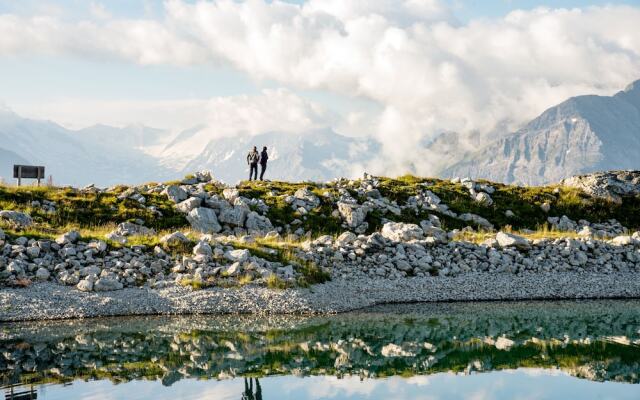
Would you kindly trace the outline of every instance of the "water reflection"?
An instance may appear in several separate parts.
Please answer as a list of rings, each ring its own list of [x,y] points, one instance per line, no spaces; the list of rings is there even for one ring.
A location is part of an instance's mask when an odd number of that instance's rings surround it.
[[[640,380],[640,301],[600,301],[595,302],[543,302],[523,303],[445,304],[383,307],[364,312],[334,316],[257,318],[253,316],[193,317],[146,317],[39,323],[7,324],[0,326],[0,379],[3,385],[63,384],[74,380],[124,382],[135,380],[157,381],[167,388],[184,379],[223,379],[241,376],[245,391],[234,398],[262,400],[261,378],[272,376],[324,376],[368,378],[426,376],[442,373],[466,375],[491,371],[509,371],[517,369],[556,370],[571,376],[592,381],[607,381],[637,384]]]
[[[245,390],[242,395],[242,400],[262,400],[262,390],[258,378],[251,378],[247,379],[245,376],[244,381]],[[256,386],[255,393],[253,387],[254,381]]]

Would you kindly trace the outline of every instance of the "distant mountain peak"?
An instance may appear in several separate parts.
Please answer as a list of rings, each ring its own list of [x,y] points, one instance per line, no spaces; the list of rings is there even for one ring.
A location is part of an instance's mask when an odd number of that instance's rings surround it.
[[[623,91],[623,92],[628,93],[640,93],[640,79],[638,80],[637,80],[628,85]]]
[[[589,95],[573,97],[549,109],[517,131],[487,145],[483,149],[468,155],[461,161],[445,169],[442,174],[449,176],[466,176],[504,182],[533,185],[557,182],[570,176],[605,170],[640,169],[640,79],[612,97]]]

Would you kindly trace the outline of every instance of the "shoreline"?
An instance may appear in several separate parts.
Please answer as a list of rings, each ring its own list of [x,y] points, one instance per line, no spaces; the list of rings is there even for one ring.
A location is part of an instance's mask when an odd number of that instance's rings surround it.
[[[629,299],[640,298],[640,281],[635,273],[554,272],[510,274],[471,273],[453,277],[404,278],[395,280],[375,279],[335,280],[308,288],[279,290],[248,286],[230,289],[214,288],[199,290],[176,286],[163,289],[129,288],[108,292],[81,292],[68,287],[49,282],[37,283],[28,288],[0,289],[0,322],[37,321],[63,319],[75,319],[120,316],[233,314],[281,315],[326,314],[349,312],[382,304],[456,302],[591,299]]]

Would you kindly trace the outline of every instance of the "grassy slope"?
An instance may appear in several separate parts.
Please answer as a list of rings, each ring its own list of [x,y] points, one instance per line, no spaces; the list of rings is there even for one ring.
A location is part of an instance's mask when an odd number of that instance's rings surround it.
[[[620,205],[591,197],[575,189],[556,187],[521,187],[490,183],[497,190],[491,196],[495,203],[487,208],[474,201],[463,186],[442,180],[406,176],[395,179],[381,178],[379,189],[382,195],[401,204],[421,190],[429,190],[437,195],[456,213],[474,213],[486,218],[499,229],[507,227],[515,229],[543,229],[548,216],[560,216],[565,215],[574,220],[585,219],[591,222],[603,222],[614,218],[630,229],[640,229],[640,197],[627,197]],[[124,187],[114,193],[93,194],[79,192],[68,188],[0,187],[0,209],[27,211],[34,219],[36,226],[28,232],[32,236],[42,235],[47,236],[58,234],[72,228],[80,229],[90,236],[100,236],[120,222],[142,219],[148,226],[160,231],[188,229],[188,224],[182,214],[174,210],[173,205],[165,196],[158,194],[146,194],[146,205],[153,205],[162,213],[162,217],[158,217],[134,200],[118,200],[117,195]],[[267,215],[275,226],[283,226],[299,219],[305,231],[312,231],[314,236],[325,234],[338,234],[343,230],[340,219],[332,215],[335,200],[324,198],[323,194],[328,192],[337,198],[338,189],[332,184],[273,182],[243,182],[238,187],[242,196],[262,199],[270,208]],[[321,198],[321,205],[306,216],[300,215],[285,202],[284,197],[305,186]],[[378,229],[382,218],[405,222],[417,222],[426,218],[431,211],[417,214],[406,211],[401,215],[369,213],[370,231]],[[57,203],[56,214],[48,214],[30,206],[33,200],[48,200]],[[446,229],[461,228],[469,224],[440,214]],[[547,201],[551,206],[550,214],[546,214],[539,206]],[[222,187],[210,185],[206,188],[212,193],[221,193]],[[509,219],[505,216],[505,210],[512,210],[516,216]],[[292,225],[292,230],[298,229],[296,225]],[[358,196],[353,190],[351,195]]]

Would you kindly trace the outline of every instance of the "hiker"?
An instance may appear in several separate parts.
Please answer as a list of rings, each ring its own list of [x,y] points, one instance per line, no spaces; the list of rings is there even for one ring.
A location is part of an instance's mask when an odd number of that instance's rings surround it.
[[[256,146],[254,146],[252,151],[248,153],[247,158],[247,163],[249,164],[250,168],[250,175],[249,179],[250,181],[254,179],[257,180],[258,174],[258,164],[260,157]]]
[[[268,147],[264,146],[260,155],[260,167],[261,165],[260,179],[262,182],[267,166],[268,156],[267,152],[267,148]]]

